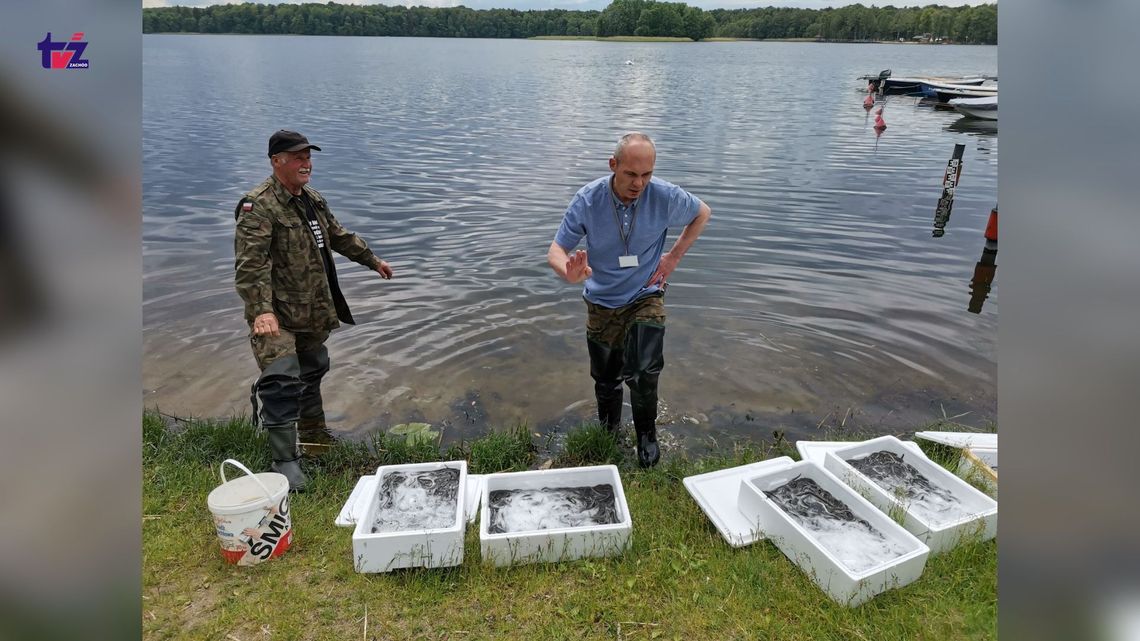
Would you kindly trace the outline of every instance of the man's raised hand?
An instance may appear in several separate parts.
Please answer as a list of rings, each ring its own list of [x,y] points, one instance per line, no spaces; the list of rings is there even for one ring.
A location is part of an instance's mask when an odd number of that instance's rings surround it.
[[[566,272],[565,279],[570,283],[577,283],[581,282],[592,275],[592,269],[588,266],[587,252],[584,250],[578,250],[570,254],[566,263]]]

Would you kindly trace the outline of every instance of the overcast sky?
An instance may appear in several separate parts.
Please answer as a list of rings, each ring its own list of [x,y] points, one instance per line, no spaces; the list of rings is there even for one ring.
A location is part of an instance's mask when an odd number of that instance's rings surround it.
[[[377,2],[358,0],[353,1],[335,0],[344,4],[377,4],[442,7],[463,5],[475,9],[504,8],[527,9],[548,9],[555,8],[584,10],[605,8],[612,0],[416,0]],[[831,0],[683,0],[687,4],[705,9],[724,8],[751,8],[773,6],[817,9],[855,4],[855,1]],[[877,2],[864,1],[865,6],[924,6],[931,4],[951,6],[990,4],[984,0],[949,0],[929,1],[900,0]],[[241,0],[220,1],[216,0],[142,0],[143,7],[171,6],[175,5],[199,7],[225,3],[238,4]],[[266,2],[270,4],[281,4],[281,2]]]

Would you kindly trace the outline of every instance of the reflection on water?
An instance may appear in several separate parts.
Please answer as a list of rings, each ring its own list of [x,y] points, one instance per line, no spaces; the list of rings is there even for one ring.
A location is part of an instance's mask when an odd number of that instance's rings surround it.
[[[968,311],[975,314],[979,314],[992,288],[992,284],[996,274],[998,209],[995,205],[991,212],[985,233],[985,241],[982,254],[975,266],[973,276],[970,282],[970,289],[971,295],[968,307]]]
[[[607,171],[606,160],[619,134],[630,129],[646,130],[659,141],[658,176],[684,186],[710,204],[714,219],[670,280],[666,366],[661,378],[665,430],[679,437],[810,433],[829,413],[875,433],[916,426],[949,411],[979,425],[995,417],[996,313],[976,315],[961,310],[961,289],[978,257],[972,236],[954,233],[932,242],[928,223],[950,147],[982,138],[946,129],[958,114],[916,108],[911,97],[886,97],[889,132],[875,139],[855,78],[887,60],[914,74],[964,69],[996,71],[996,48],[776,43],[618,43],[429,39],[147,35],[144,39],[144,401],[176,414],[223,415],[247,411],[249,383],[257,376],[233,279],[233,206],[242,193],[267,177],[266,136],[282,127],[299,130],[324,149],[314,154],[313,181],[342,223],[365,238],[397,271],[391,282],[340,258],[341,285],[359,325],[337,330],[328,343],[333,366],[323,389],[329,425],[337,434],[355,434],[413,420],[442,425],[445,442],[521,420],[542,433],[594,415],[580,288],[559,282],[545,264],[545,252],[574,190]],[[988,153],[966,153],[954,226],[980,230],[997,195],[997,137],[991,137]]]
[[[987,120],[975,118],[971,118],[963,116],[944,127],[947,131],[966,134],[983,137],[996,137],[998,130],[998,124],[996,120]]]
[[[996,274],[996,258],[997,252],[996,243],[992,243],[995,247],[990,249],[991,242],[987,241],[986,246],[983,250],[980,260],[976,263],[973,277],[970,282],[970,290],[971,294],[968,308],[969,312],[977,314],[981,312],[984,303],[991,290],[993,281]]]

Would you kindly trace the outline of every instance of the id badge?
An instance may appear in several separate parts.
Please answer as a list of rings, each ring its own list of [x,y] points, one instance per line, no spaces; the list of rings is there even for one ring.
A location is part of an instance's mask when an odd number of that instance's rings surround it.
[[[619,266],[622,268],[635,268],[639,266],[638,257],[635,255],[623,255],[619,257]]]

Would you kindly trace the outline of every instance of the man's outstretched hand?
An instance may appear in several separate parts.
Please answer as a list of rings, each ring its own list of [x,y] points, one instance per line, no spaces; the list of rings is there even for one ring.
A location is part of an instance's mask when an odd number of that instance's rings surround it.
[[[565,279],[570,283],[578,283],[583,281],[592,275],[592,269],[588,266],[587,252],[584,250],[578,250],[568,256],[565,269]]]

